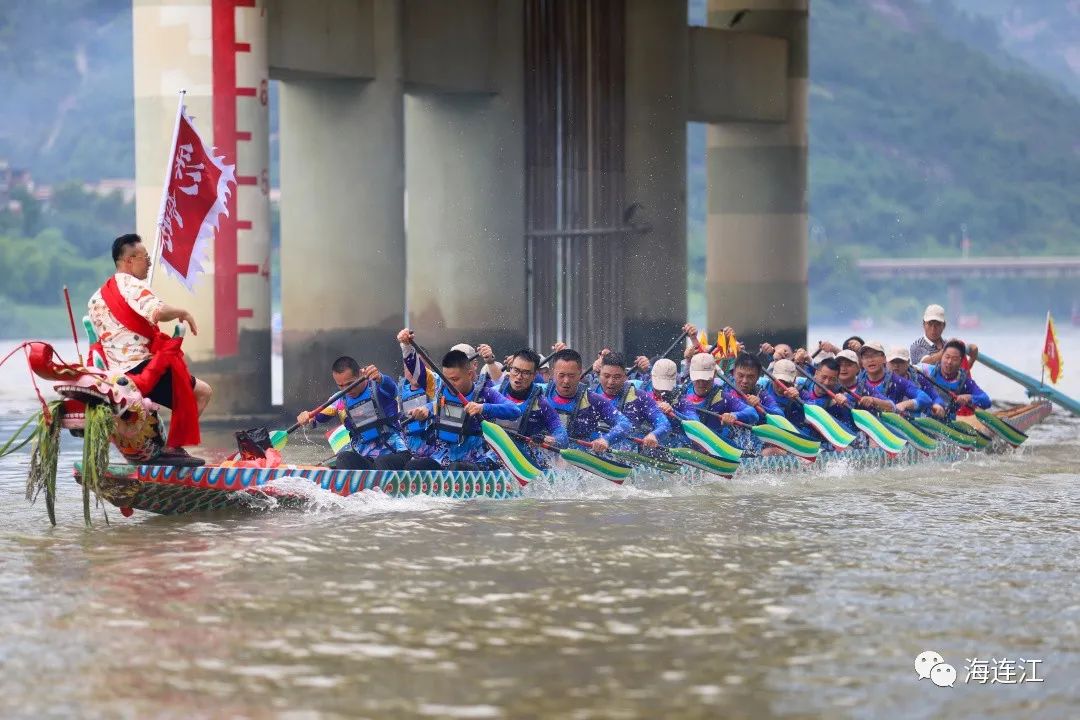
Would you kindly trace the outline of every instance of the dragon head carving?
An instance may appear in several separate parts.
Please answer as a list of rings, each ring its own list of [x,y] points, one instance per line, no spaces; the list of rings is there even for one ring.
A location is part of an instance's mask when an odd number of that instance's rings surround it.
[[[115,430],[111,439],[127,460],[134,463],[144,463],[158,456],[165,444],[156,404],[144,397],[133,381],[125,374],[65,363],[60,360],[51,346],[43,342],[32,342],[30,346],[29,360],[31,369],[41,378],[55,382],[54,389],[64,400],[61,422],[63,427],[78,435],[85,426],[85,410],[88,405],[107,404],[115,415]]]

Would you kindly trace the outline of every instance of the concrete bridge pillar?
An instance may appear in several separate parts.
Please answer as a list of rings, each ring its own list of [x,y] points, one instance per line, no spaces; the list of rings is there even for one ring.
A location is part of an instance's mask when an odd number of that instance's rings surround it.
[[[756,38],[777,39],[786,45],[786,84],[731,85],[728,96],[741,96],[742,106],[762,109],[753,116],[723,108],[719,119],[708,128],[707,310],[710,327],[734,326],[749,347],[766,338],[801,345],[806,341],[807,307],[807,160],[808,6],[806,0],[709,0],[709,26],[737,36],[747,50],[738,72],[754,74],[768,69],[767,42],[751,43]],[[784,104],[775,113],[771,107],[779,99]]]
[[[395,374],[401,360],[393,334],[402,326],[405,285],[404,182],[401,27],[402,3],[398,0],[303,2],[296,0],[274,0],[271,18],[271,70],[280,83],[281,246],[285,406],[292,408],[308,406],[329,388],[329,367],[336,357],[349,354],[362,364],[373,362]]]
[[[489,342],[499,351],[511,351],[525,344],[526,304],[524,233],[523,6],[522,0],[442,2],[438,0],[406,0],[405,174],[407,187],[407,257],[406,302],[409,325],[417,331],[419,341],[437,357],[458,342]]]
[[[641,203],[640,220],[650,224],[650,233],[627,235],[623,257],[624,297],[625,307],[623,341],[627,352],[649,354],[660,351],[656,344],[673,336],[687,319],[686,191],[687,81],[688,60],[687,3],[648,0],[626,0],[626,204]]]
[[[264,1],[242,3],[235,0],[137,0],[133,3],[134,77],[135,94],[136,226],[152,252],[179,91],[186,88],[186,105],[201,135],[235,166],[238,184],[229,203],[229,217],[222,217],[203,277],[196,281],[194,296],[162,270],[155,273],[154,288],[167,302],[190,309],[199,323],[199,335],[186,337],[184,345],[193,373],[209,381],[216,389],[210,415],[262,412],[270,407],[270,321],[267,102],[267,34]]]

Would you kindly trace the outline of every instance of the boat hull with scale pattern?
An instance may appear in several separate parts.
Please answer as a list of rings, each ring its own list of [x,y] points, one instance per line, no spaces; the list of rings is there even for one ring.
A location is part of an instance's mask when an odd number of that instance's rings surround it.
[[[311,497],[279,481],[296,478],[339,496],[375,491],[396,498],[422,496],[462,500],[485,499],[498,500],[522,497],[523,489],[507,471],[403,471],[341,470],[309,466],[282,466],[274,468],[242,468],[217,466],[187,467],[111,464],[101,483],[102,498],[118,507],[166,515],[219,511],[260,511],[268,507],[302,507]],[[819,468],[840,463],[857,470],[874,470],[933,461],[948,462],[962,460],[969,452],[952,443],[939,441],[937,449],[925,455],[910,446],[892,457],[876,447],[823,453],[812,464],[792,455],[745,458],[736,475],[774,474],[795,475],[819,472]],[[628,484],[651,484],[678,482],[706,482],[720,478],[698,469],[683,467],[680,473],[666,474],[646,468],[636,468]],[[1046,418],[1052,409],[1048,403],[1039,402],[997,413],[1022,433]],[[552,470],[544,478],[554,484],[571,474],[581,479],[580,471]],[[80,480],[80,467],[76,463],[75,477]],[[260,497],[273,503],[252,502]],[[1006,447],[1004,442],[995,444],[994,449]]]

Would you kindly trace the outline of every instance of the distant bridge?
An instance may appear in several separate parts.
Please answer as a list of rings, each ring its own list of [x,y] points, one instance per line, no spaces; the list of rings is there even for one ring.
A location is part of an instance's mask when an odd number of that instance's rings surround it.
[[[920,279],[955,281],[971,279],[1052,279],[1080,277],[1080,256],[1062,257],[995,257],[928,259],[867,259],[857,261],[857,267],[864,278],[876,280]]]

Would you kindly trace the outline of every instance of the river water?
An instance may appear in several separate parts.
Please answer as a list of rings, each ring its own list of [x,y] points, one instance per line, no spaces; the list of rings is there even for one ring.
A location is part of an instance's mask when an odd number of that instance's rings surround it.
[[[168,519],[141,513],[83,529],[79,493],[73,482],[61,482],[58,527],[50,528],[43,507],[23,500],[27,454],[0,459],[0,717],[177,718],[449,717],[458,718],[1076,717],[1080,701],[1080,423],[1057,412],[1017,454],[867,474],[839,468],[798,477],[759,476],[712,484],[615,488],[584,478],[511,501],[342,499],[316,491],[310,511]],[[0,438],[8,437],[34,407],[23,365],[0,367]],[[1037,374],[1039,337],[1002,333],[978,336],[985,351]],[[922,651],[935,651],[957,670],[954,687],[917,679],[913,661]],[[1080,396],[1080,332],[1062,327],[1068,391]],[[976,375],[991,392],[1019,401],[1021,394],[983,368]],[[327,451],[298,440],[289,445],[290,458],[313,461]],[[61,473],[79,453],[79,440],[64,439]],[[977,682],[979,669],[993,668],[995,682]],[[226,448],[228,435],[218,432],[207,444]]]

